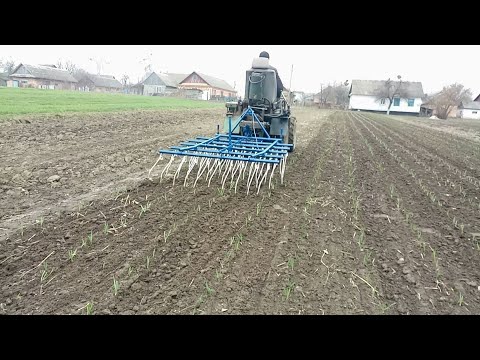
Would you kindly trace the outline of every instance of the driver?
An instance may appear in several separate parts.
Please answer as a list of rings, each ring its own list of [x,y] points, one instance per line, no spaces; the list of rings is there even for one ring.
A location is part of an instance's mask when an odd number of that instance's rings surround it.
[[[282,90],[284,90],[284,87],[282,82],[278,74],[278,72],[276,68],[270,65],[269,65],[271,69],[272,69],[275,71],[277,83],[277,98],[280,98],[281,96]],[[270,59],[269,54],[268,52],[264,51],[262,51],[259,56],[265,58]]]

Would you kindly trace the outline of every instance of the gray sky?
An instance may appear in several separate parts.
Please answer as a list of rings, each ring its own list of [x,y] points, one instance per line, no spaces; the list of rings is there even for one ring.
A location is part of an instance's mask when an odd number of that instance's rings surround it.
[[[480,45],[463,46],[431,45],[291,45],[99,45],[0,45],[0,58],[12,58],[18,62],[33,64],[45,64],[56,63],[58,59],[69,60],[88,71],[97,73],[97,65],[93,59],[104,60],[102,73],[113,75],[119,79],[125,72],[133,83],[144,75],[144,69],[150,58],[154,70],[181,73],[196,71],[224,79],[243,94],[245,77],[245,72],[251,65],[252,59],[264,50],[270,52],[270,63],[277,68],[285,86],[289,87],[291,67],[293,64],[292,89],[309,92],[319,92],[320,84],[356,79],[381,80],[395,77],[400,74],[405,81],[421,81],[425,92],[429,93],[439,90],[445,85],[457,82],[471,89],[476,97],[480,91],[480,76],[478,72],[478,60],[480,56]]]

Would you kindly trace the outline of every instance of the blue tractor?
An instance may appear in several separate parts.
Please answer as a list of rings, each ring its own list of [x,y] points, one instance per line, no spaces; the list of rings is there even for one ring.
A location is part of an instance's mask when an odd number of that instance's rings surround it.
[[[160,156],[155,166],[163,155],[171,155],[170,161],[166,165],[161,174],[162,179],[168,172],[177,158],[178,166],[173,174],[173,181],[179,177],[184,164],[188,162],[185,179],[184,186],[188,186],[187,179],[194,169],[197,168],[196,177],[193,186],[204,176],[209,186],[215,173],[221,181],[223,189],[228,180],[236,193],[239,180],[247,178],[247,195],[253,183],[258,193],[262,185],[268,182],[268,187],[272,188],[272,178],[277,167],[281,183],[283,183],[287,155],[294,150],[296,142],[296,119],[292,117],[290,107],[281,90],[277,86],[277,78],[276,71],[270,66],[267,58],[255,58],[250,69],[246,73],[246,81],[244,101],[237,101],[226,102],[227,110],[222,133],[218,124],[216,135],[209,137],[199,137],[185,141],[177,146],[172,146],[168,149],[159,150]]]

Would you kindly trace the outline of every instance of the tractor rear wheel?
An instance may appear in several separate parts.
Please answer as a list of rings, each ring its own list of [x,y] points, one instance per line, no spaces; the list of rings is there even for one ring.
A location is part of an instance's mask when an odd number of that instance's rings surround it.
[[[288,144],[293,144],[293,146],[290,151],[290,152],[294,151],[296,144],[296,118],[294,117],[290,117],[289,126],[288,140]]]

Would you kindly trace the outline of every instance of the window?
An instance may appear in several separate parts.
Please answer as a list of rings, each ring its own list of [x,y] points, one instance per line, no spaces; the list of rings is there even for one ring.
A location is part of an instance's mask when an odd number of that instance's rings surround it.
[[[409,107],[413,107],[414,105],[414,99],[408,99],[407,102],[408,100],[408,105]]]
[[[400,104],[400,98],[394,98],[394,100],[393,105],[395,106],[399,106]]]
[[[381,105],[383,105],[385,104],[385,99],[381,99],[381,103],[380,101]]]

